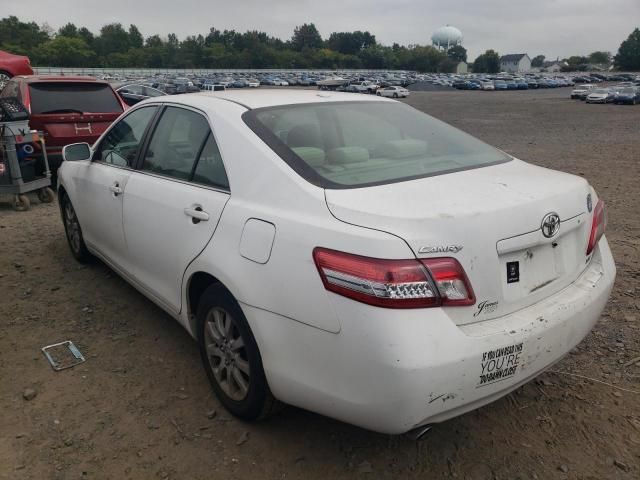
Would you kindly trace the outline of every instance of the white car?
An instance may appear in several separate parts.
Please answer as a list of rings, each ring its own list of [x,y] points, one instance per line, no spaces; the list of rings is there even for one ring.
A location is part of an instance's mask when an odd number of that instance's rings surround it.
[[[260,87],[260,83],[259,80],[255,79],[249,79],[248,82],[248,87],[252,88],[256,88]]]
[[[573,89],[570,96],[571,99],[581,98],[579,97],[582,95],[586,96],[591,90],[597,88],[597,86],[592,84],[582,84]]]
[[[382,97],[403,98],[408,97],[410,93],[407,89],[402,87],[396,86],[387,86],[389,87],[384,87],[377,90],[377,95]]]
[[[183,325],[198,342],[206,372],[221,403],[236,416],[252,420],[268,415],[277,400],[376,431],[398,434],[462,414],[506,395],[557,362],[583,339],[597,321],[610,294],[616,271],[605,233],[604,204],[583,178],[527,164],[401,102],[365,95],[298,90],[247,90],[190,94],[147,100],[126,111],[94,145],[76,144],[65,147],[63,164],[58,173],[60,206],[71,252],[80,262],[96,255]]]
[[[597,88],[589,91],[588,95],[586,97],[586,103],[609,103],[614,102],[616,97],[616,93],[613,89],[605,88]]]

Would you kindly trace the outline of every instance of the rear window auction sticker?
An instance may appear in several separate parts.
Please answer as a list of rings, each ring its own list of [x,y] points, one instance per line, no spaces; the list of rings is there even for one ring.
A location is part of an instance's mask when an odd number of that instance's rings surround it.
[[[479,376],[479,381],[476,387],[480,387],[492,384],[509,378],[514,376],[520,363],[523,349],[523,343],[519,343],[483,352],[481,362],[481,372]]]

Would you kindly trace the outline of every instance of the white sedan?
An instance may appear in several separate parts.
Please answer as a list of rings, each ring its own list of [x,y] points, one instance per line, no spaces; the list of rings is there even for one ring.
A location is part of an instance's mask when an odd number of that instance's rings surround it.
[[[405,98],[409,96],[410,92],[405,88],[397,86],[387,86],[389,87],[379,88],[376,92],[378,96],[386,97],[399,98]]]
[[[269,415],[278,400],[380,432],[401,433],[456,416],[504,396],[558,361],[588,334],[606,304],[617,272],[604,233],[606,221],[604,205],[585,179],[527,164],[398,101],[354,94],[307,91],[254,90],[199,93],[146,100],[124,113],[92,147],[84,143],[65,146],[58,191],[63,220],[72,254],[82,263],[96,255],[184,326],[198,342],[206,373],[221,403],[234,414],[249,421]]]

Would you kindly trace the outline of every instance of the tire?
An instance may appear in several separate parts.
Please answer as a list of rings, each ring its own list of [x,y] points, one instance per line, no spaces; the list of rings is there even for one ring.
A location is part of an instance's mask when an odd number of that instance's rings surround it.
[[[88,250],[84,241],[81,227],[73,206],[68,196],[64,194],[61,199],[61,209],[67,241],[72,254],[77,261],[81,263],[88,263],[92,258],[92,256]]]
[[[395,92],[394,91],[393,98],[398,98],[398,94],[399,93]]]
[[[377,92],[376,95],[381,97],[383,95],[379,92]]]
[[[249,421],[261,420],[270,416],[278,410],[279,404],[272,395],[266,379],[259,350],[246,318],[236,300],[222,285],[216,284],[206,289],[199,303],[197,314],[198,328],[198,339],[202,361],[208,378],[217,397],[227,410],[236,417]]]
[[[29,211],[31,206],[29,198],[25,195],[19,194],[21,195],[15,195],[14,198],[13,205],[13,209],[16,211]]]
[[[4,70],[0,70],[0,91],[3,89],[6,84],[13,76],[8,72]]]
[[[51,203],[54,201],[55,195],[52,189],[48,187],[45,187],[45,188],[38,190],[37,194],[40,201],[40,202],[45,203]]]

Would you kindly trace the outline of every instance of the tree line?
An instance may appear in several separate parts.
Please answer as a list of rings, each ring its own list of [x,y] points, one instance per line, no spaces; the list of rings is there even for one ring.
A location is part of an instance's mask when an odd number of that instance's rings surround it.
[[[306,68],[329,69],[390,69],[453,73],[460,61],[467,61],[467,51],[461,46],[452,47],[446,52],[429,45],[381,45],[369,31],[333,32],[324,40],[313,23],[297,26],[289,40],[283,40],[255,30],[242,33],[234,30],[219,30],[212,27],[207,34],[190,35],[181,40],[172,32],[165,37],[155,34],[145,38],[134,23],[127,28],[120,23],[105,24],[96,35],[85,27],[69,23],[55,31],[46,24],[40,25],[34,22],[24,22],[13,15],[0,19],[0,50],[29,56],[33,65],[42,66],[75,67],[148,68],[265,68],[302,69]],[[640,70],[640,30],[636,29],[622,45],[614,59],[615,65],[624,70]],[[500,72],[500,56],[495,50],[488,50],[476,58],[472,65],[473,71],[491,73]],[[570,57],[566,62],[572,66],[581,65],[582,60],[602,59],[603,54],[608,62],[612,59],[608,52],[594,52],[588,57]],[[542,64],[544,56],[536,56],[533,62]]]
[[[446,53],[431,46],[416,45],[402,46],[396,43],[391,46],[381,45],[369,31],[333,32],[327,39],[323,39],[313,22],[296,27],[291,38],[285,41],[259,31],[238,32],[234,30],[219,30],[212,27],[207,34],[190,35],[181,40],[173,32],[166,36],[154,35],[145,38],[135,24],[126,27],[119,23],[105,24],[96,35],[86,28],[69,23],[55,31],[46,25],[40,26],[34,22],[23,22],[13,15],[0,20],[0,49],[29,56],[33,65],[66,67],[161,68],[247,68],[390,69],[453,72],[459,60],[466,60],[466,50],[462,47]]]

